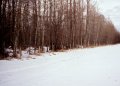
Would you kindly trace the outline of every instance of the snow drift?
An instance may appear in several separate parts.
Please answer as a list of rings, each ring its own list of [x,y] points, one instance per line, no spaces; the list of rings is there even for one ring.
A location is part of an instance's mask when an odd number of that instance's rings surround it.
[[[12,61],[2,60],[0,62],[0,86],[120,86],[120,45],[115,45],[113,46],[100,47],[96,48],[82,49],[69,50],[65,52],[57,52],[53,54],[54,53],[46,53],[41,56],[32,56],[37,59],[23,60],[10,60]]]

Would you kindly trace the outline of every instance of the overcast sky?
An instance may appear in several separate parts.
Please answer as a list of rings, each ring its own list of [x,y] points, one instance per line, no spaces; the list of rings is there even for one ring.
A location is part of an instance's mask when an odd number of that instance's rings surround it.
[[[106,15],[104,16],[110,18],[118,30],[120,31],[120,0],[94,0],[97,1],[97,5],[100,10],[101,13],[102,11],[102,14]]]

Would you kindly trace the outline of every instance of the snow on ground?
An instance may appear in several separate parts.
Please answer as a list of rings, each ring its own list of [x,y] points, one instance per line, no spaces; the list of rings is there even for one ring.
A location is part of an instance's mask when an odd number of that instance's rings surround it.
[[[52,54],[47,53],[42,55],[43,56],[32,56],[36,58],[37,59],[21,60],[10,60],[12,61],[2,60],[0,62],[0,86],[120,86],[120,45],[116,45],[112,46],[100,47],[96,48],[82,49],[69,50],[65,52],[57,52],[54,54],[50,53]]]

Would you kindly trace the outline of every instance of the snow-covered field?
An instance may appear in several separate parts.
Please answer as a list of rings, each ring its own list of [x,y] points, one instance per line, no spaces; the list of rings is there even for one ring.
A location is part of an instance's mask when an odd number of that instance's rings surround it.
[[[110,46],[94,48],[84,49],[78,49],[70,50],[63,52],[57,52],[54,54],[50,53],[52,54],[47,53],[42,55],[42,56],[37,57],[33,56],[37,59],[32,59],[26,60],[28,59],[20,60],[10,60],[12,61],[2,60],[0,62],[0,86],[120,86],[120,45],[113,45],[115,46]]]

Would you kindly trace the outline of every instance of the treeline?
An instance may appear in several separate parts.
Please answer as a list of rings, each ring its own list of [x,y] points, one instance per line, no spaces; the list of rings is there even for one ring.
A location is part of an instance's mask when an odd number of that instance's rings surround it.
[[[111,20],[105,18],[92,3],[91,0],[0,0],[0,53],[4,52],[4,48],[9,47],[7,46],[12,46],[15,54],[17,48],[21,48],[24,49],[24,48],[32,46],[36,48],[46,46],[50,47],[51,50],[56,50],[63,49],[74,48],[82,46],[86,47],[91,46],[95,46],[108,44],[112,44],[120,42],[120,34],[116,30],[113,23],[112,24]]]

